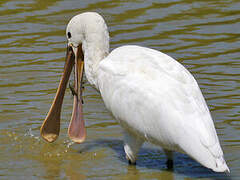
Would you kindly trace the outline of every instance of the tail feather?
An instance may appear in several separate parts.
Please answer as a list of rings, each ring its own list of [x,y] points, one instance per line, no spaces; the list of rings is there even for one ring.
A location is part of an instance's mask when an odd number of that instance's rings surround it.
[[[217,172],[229,172],[230,174],[230,171],[225,161],[223,153],[219,143],[218,142],[213,145],[214,146],[208,147],[208,149],[213,157],[213,158],[215,161],[215,166],[211,168],[213,170]]]
[[[184,141],[187,143],[181,144],[180,145],[181,149],[180,153],[182,151],[189,155],[190,156],[204,166],[216,172],[230,172],[230,171],[224,159],[224,156],[220,145],[218,141],[213,145],[211,146],[207,146],[202,143],[199,139],[193,139],[196,141]],[[191,136],[191,138],[194,138],[194,136]],[[194,144],[189,142],[195,142]],[[198,142],[200,143],[195,143]]]
[[[219,159],[218,157],[215,162],[216,162],[216,166],[213,170],[217,172],[226,172],[230,173],[230,171],[222,155]]]

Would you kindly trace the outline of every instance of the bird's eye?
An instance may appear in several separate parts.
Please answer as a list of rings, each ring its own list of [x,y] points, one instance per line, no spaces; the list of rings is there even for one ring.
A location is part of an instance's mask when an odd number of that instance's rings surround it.
[[[70,40],[71,37],[71,33],[69,32],[68,31],[67,35]]]

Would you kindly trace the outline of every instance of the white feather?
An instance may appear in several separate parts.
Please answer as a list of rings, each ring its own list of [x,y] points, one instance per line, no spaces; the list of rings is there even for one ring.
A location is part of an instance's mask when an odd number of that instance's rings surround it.
[[[162,146],[164,149],[178,151],[187,154],[203,165],[216,171],[229,171],[224,159],[223,154],[210,113],[197,83],[188,70],[175,60],[167,55],[158,51],[152,49],[136,46],[123,46],[114,50],[108,55],[108,42],[109,38],[105,23],[101,16],[95,13],[83,13],[73,18],[74,23],[69,24],[67,30],[73,29],[77,26],[82,27],[81,32],[83,32],[81,41],[83,44],[85,63],[85,70],[88,79],[100,92],[106,106],[123,128],[127,134],[127,141],[129,146],[125,146],[126,155],[135,160],[137,152],[143,141],[147,141]],[[132,137],[136,138],[137,143],[133,143]],[[134,144],[136,149],[132,145]]]

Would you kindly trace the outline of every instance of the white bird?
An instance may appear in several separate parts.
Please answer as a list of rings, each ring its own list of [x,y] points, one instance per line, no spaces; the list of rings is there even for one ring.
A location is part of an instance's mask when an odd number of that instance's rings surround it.
[[[168,167],[172,166],[173,151],[177,151],[188,155],[204,166],[218,172],[230,171],[224,159],[223,153],[217,135],[210,113],[200,89],[195,79],[186,68],[169,56],[156,50],[138,46],[130,45],[119,47],[109,53],[109,34],[105,21],[98,13],[92,12],[86,12],[73,17],[68,24],[66,30],[66,34],[68,41],[68,50],[64,73],[52,106],[41,128],[41,134],[45,140],[52,142],[58,137],[59,130],[61,106],[64,93],[68,79],[75,61],[75,87],[72,91],[74,96],[74,103],[72,119],[69,128],[69,135],[72,140],[79,143],[83,142],[86,136],[82,114],[81,80],[84,66],[86,77],[90,84],[96,88],[100,93],[107,108],[113,115],[122,127],[124,132],[124,148],[126,156],[130,163],[135,163],[139,149],[145,141],[161,146],[164,150],[168,159]]]

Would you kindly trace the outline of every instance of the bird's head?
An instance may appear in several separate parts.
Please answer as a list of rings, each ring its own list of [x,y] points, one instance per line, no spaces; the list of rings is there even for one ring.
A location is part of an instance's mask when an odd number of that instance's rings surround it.
[[[73,109],[71,121],[68,130],[69,137],[75,142],[80,143],[84,141],[86,136],[86,131],[84,125],[83,115],[82,110],[82,83],[84,68],[86,73],[87,78],[90,84],[96,85],[94,80],[95,76],[95,72],[96,66],[100,60],[104,58],[108,54],[109,46],[109,37],[106,24],[104,20],[98,13],[92,12],[88,12],[75,15],[69,22],[66,29],[67,45],[67,50],[65,63],[64,70],[56,95],[52,105],[46,118],[41,128],[41,134],[43,138],[49,142],[55,141],[59,134],[60,128],[60,116],[63,99],[66,87],[73,67],[75,64],[74,87],[70,88],[74,97]],[[86,59],[85,64],[84,59]]]
[[[84,125],[83,115],[82,110],[82,83],[84,68],[84,58],[83,49],[82,45],[84,41],[83,22],[82,14],[73,17],[68,24],[66,30],[66,34],[68,42],[67,45],[67,49],[64,70],[55,98],[47,116],[41,128],[41,134],[44,139],[49,142],[55,141],[59,134],[60,128],[60,118],[61,108],[63,101],[63,99],[67,84],[73,67],[75,68],[74,81],[74,87],[70,87],[71,90],[74,97],[73,109],[71,121],[68,130],[69,137],[75,142],[80,143],[84,141],[86,136],[86,131]]]

